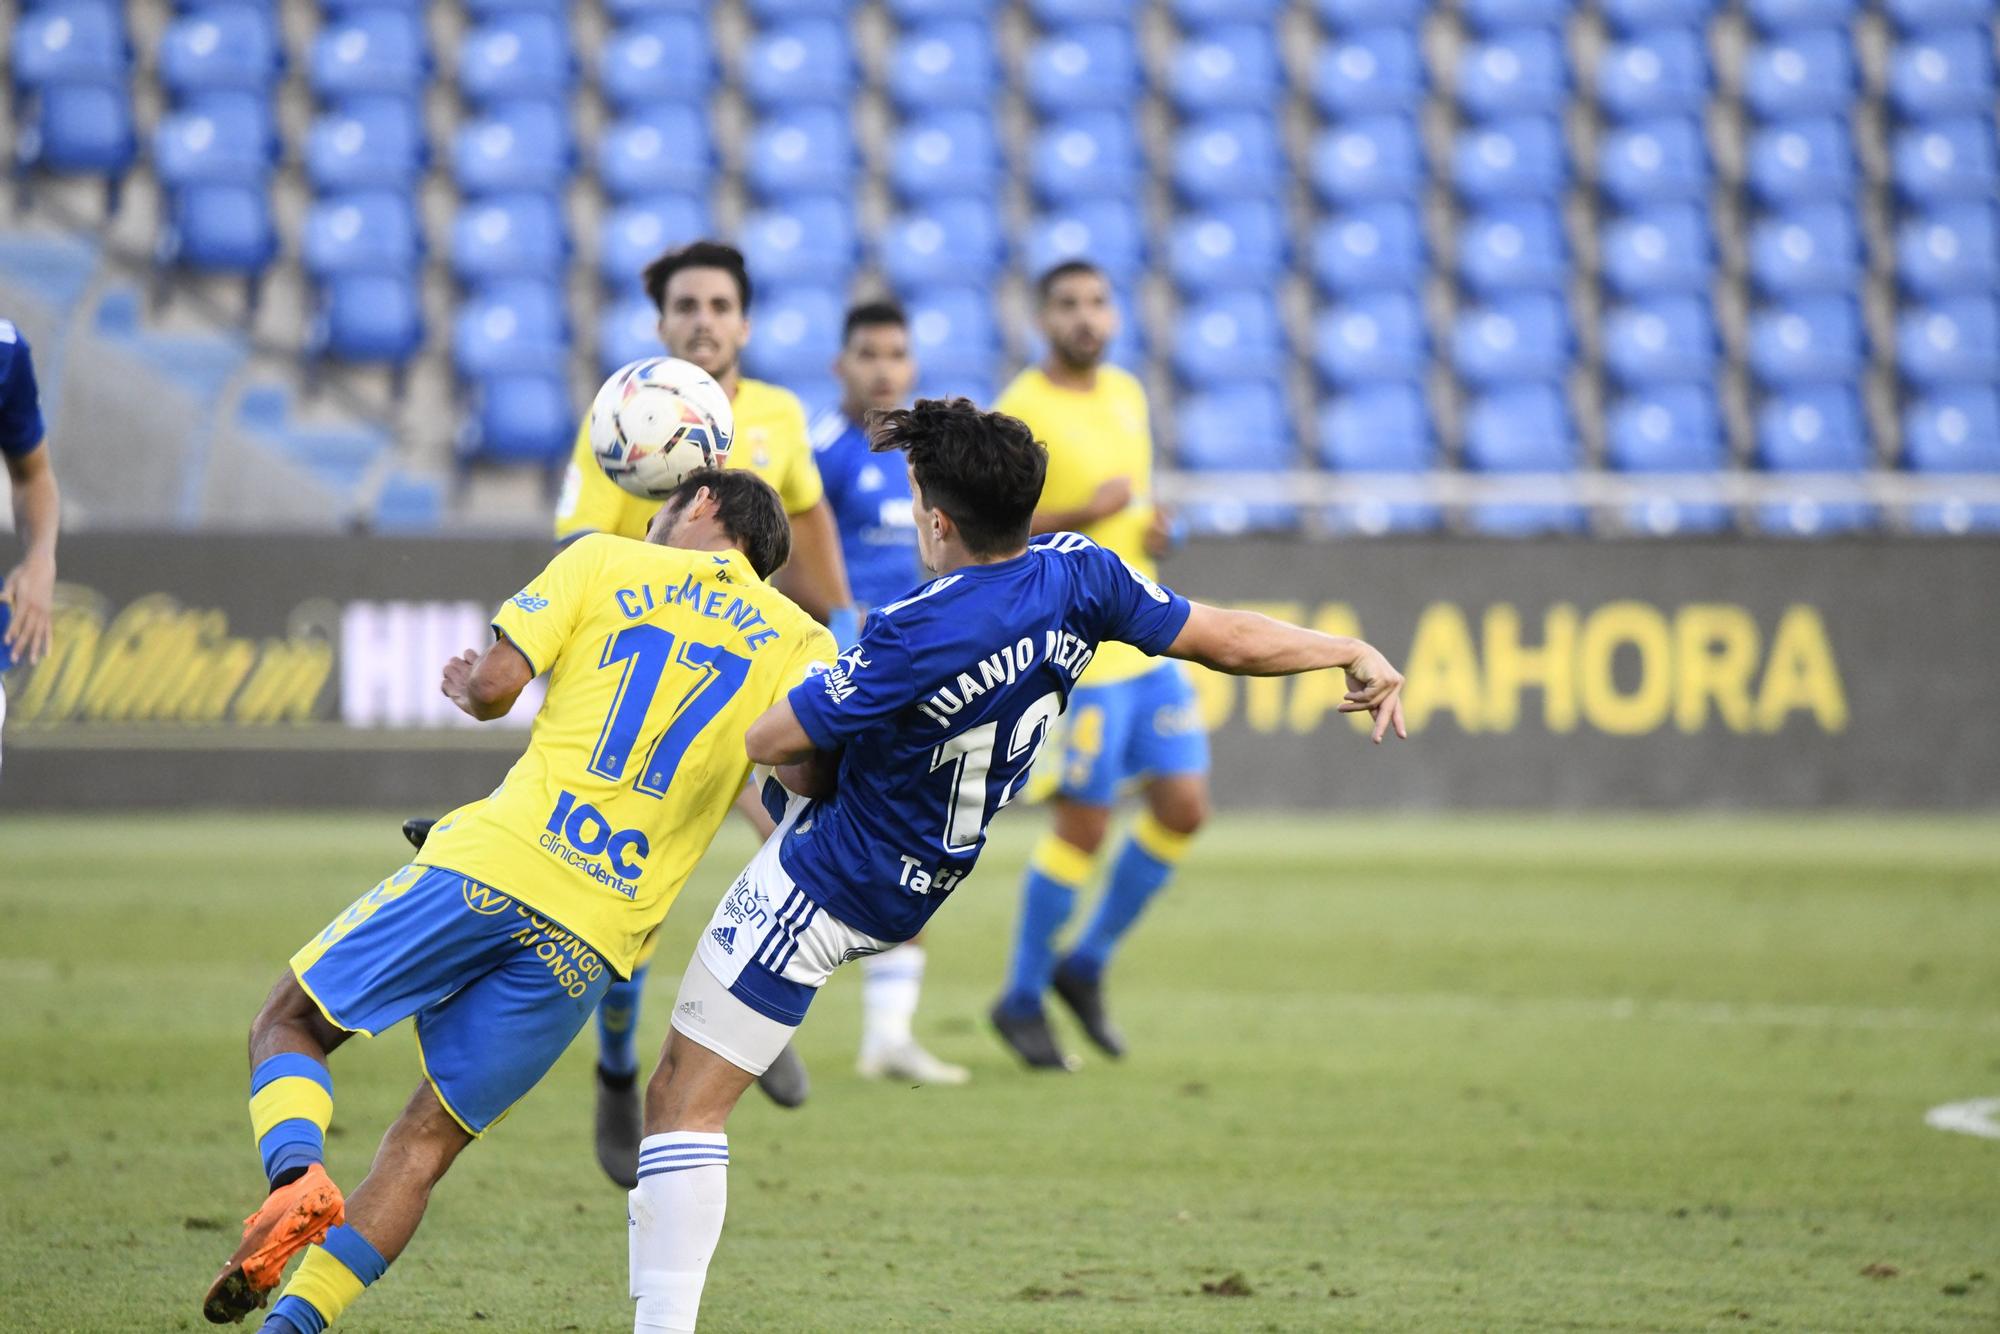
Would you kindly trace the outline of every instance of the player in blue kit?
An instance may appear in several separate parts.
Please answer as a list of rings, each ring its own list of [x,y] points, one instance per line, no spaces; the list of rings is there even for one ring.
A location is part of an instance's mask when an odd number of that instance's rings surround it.
[[[1378,651],[1359,640],[1316,633],[1257,614],[1198,605],[1162,587],[1086,537],[1060,532],[1028,544],[1047,454],[1021,421],[959,400],[925,400],[877,419],[873,449],[906,453],[922,560],[936,578],[871,615],[861,637],[831,669],[796,686],[749,727],[746,750],[795,796],[784,800],[779,827],[722,899],[683,977],[663,1058],[648,1084],[638,1186],[629,1195],[630,1281],[637,1331],[693,1330],[706,1275],[725,1217],[729,1112],[803,1019],[816,990],[841,963],[878,953],[914,936],[974,869],[991,819],[1018,794],[1039,750],[1101,643],[1113,640],[1240,675],[1283,675],[1341,667],[1349,685],[1340,711],[1371,713],[1377,743],[1391,730],[1402,737],[1401,677]]]
[[[0,584],[0,675],[18,663],[39,661],[49,647],[60,504],[56,481],[44,440],[45,430],[29,345],[14,323],[0,318],[0,452],[9,478],[16,528],[23,542],[23,556]],[[5,723],[5,693],[0,687],[0,725]]]

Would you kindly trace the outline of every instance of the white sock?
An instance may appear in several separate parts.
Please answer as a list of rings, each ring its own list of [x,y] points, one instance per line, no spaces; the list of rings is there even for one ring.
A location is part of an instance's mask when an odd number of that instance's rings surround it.
[[[638,1185],[628,1196],[631,1295],[636,1303],[634,1334],[668,1330],[680,1334],[694,1330],[706,1272],[722,1230],[726,1206],[727,1142],[726,1134],[678,1131],[647,1136],[641,1142]]]
[[[861,962],[863,978],[863,1052],[889,1050],[912,1042],[912,1024],[919,1000],[926,959],[923,946],[907,943],[880,954],[865,957]]]

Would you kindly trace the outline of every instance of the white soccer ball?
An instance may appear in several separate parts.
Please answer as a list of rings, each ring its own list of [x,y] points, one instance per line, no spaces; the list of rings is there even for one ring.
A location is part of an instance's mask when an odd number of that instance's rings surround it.
[[[660,500],[696,470],[724,466],[733,440],[733,414],[728,397],[714,378],[692,362],[664,356],[639,360],[622,367],[605,382],[592,404],[589,423],[592,452],[605,474],[628,493]]]

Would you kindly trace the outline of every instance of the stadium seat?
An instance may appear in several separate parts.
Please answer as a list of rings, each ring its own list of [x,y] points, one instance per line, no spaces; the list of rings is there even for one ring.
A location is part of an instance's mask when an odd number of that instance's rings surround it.
[[[1749,243],[1750,273],[1757,286],[1767,294],[1784,295],[1852,290],[1858,285],[1862,270],[1861,239],[1854,216],[1845,204],[1816,204],[1765,217],[1752,228]]]
[[[1201,115],[1224,110],[1265,110],[1284,95],[1284,73],[1277,51],[1274,32],[1271,27],[1228,23],[1189,34],[1176,47],[1166,70],[1165,92],[1183,114]]]
[[[16,161],[22,169],[119,177],[131,167],[138,155],[131,95],[126,83],[53,83],[32,96],[17,122]]]
[[[363,189],[407,189],[418,179],[428,158],[419,109],[415,104],[391,98],[369,97],[350,102],[337,111],[317,118],[308,132],[305,153],[306,176],[316,191],[327,192]]]
[[[1460,129],[1452,153],[1452,181],[1460,196],[1475,204],[1520,197],[1549,198],[1558,195],[1564,182],[1565,151],[1560,126],[1553,116],[1520,116]]]
[[[549,195],[516,195],[489,199],[462,208],[452,222],[450,236],[450,256],[453,273],[463,282],[472,283],[518,276],[559,276],[570,251],[559,201]]]
[[[782,287],[757,295],[756,336],[744,350],[745,370],[752,376],[786,384],[824,374],[839,352],[841,324],[845,304],[841,290],[814,285]]]
[[[1200,470],[1270,471],[1289,467],[1291,433],[1282,393],[1269,382],[1255,382],[1186,396],[1176,414],[1176,453],[1183,466]]]
[[[209,184],[262,182],[277,159],[275,133],[266,105],[246,94],[212,96],[193,107],[166,116],[156,128],[153,145],[154,167],[162,182],[171,188],[196,183]]]
[[[122,15],[123,6],[106,3],[72,3],[20,14],[13,24],[11,39],[11,67],[16,92],[31,91],[53,84],[102,83],[125,79],[131,67],[131,52]]]
[[[1426,471],[1435,464],[1435,442],[1422,386],[1414,381],[1360,385],[1326,402],[1319,415],[1319,458],[1326,467],[1345,472],[1405,473]]]
[[[323,197],[309,209],[302,234],[301,259],[306,273],[321,280],[331,275],[357,273],[398,274],[412,278],[423,254],[423,241],[410,196],[398,193],[380,191]]]
[[[1906,308],[1898,321],[1897,344],[1899,367],[1906,379],[1919,386],[1959,383],[2000,384],[2000,308],[1992,294],[1958,296],[1926,306]]]
[[[598,141],[595,172],[606,193],[616,200],[654,195],[666,186],[681,190],[701,190],[716,163],[706,115],[696,106],[661,104],[608,125]],[[761,179],[763,174],[755,155],[759,148],[769,149],[760,140],[753,144],[752,179]]]
[[[1812,297],[1758,310],[1751,317],[1748,355],[1752,369],[1764,384],[1777,386],[1851,380],[1861,372],[1864,356],[1863,331],[1859,314],[1852,300],[1840,297]]]
[[[1143,160],[1134,126],[1129,116],[1105,112],[1090,112],[1051,121],[1036,131],[1028,150],[1028,177],[1037,195],[1047,202],[1061,202],[1105,195],[1128,196],[1138,189],[1143,178]]]
[[[1312,96],[1322,112],[1330,116],[1414,111],[1423,100],[1426,87],[1425,69],[1414,28],[1379,27],[1331,35],[1317,57],[1312,74]]]
[[[1182,27],[1196,28],[1232,21],[1263,23],[1274,23],[1286,7],[1287,0],[1167,0],[1166,9]]]
[[[1230,287],[1275,285],[1282,282],[1287,251],[1284,215],[1276,204],[1248,201],[1180,215],[1171,228],[1167,246],[1169,272],[1182,291],[1198,294]]]
[[[421,11],[426,7],[425,0],[320,0],[319,8],[328,19],[338,19],[360,10],[386,9],[408,11]]]
[[[1606,50],[1597,67],[1597,98],[1608,114],[1618,120],[1677,114],[1699,114],[1706,100],[1709,80],[1708,66],[1699,31],[1691,29],[1666,29],[1632,34]]]
[[[1828,537],[1873,528],[1879,517],[1874,507],[1863,502],[1824,502],[1807,496],[1789,502],[1763,505],[1756,510],[1758,527],[1767,535],[1800,538]]]
[[[896,134],[890,144],[889,177],[899,194],[910,201],[969,195],[989,196],[998,186],[1004,164],[990,117],[977,111],[957,110],[936,113],[907,122]]]
[[[1565,98],[1567,65],[1560,35],[1551,28],[1531,28],[1508,33],[1495,33],[1462,49],[1457,68],[1456,93],[1459,103],[1473,116],[1485,118],[1524,113],[1553,113],[1561,110]]]
[[[1895,25],[1905,32],[1941,27],[1989,22],[1992,16],[1990,0],[1885,0],[1884,10]]]
[[[1478,472],[1503,473],[1568,471],[1576,465],[1578,451],[1562,389],[1552,383],[1511,386],[1477,397],[1467,408],[1465,428],[1465,465]]]
[[[1826,27],[1845,27],[1861,8],[1857,0],[1747,0],[1745,9],[1753,24],[1758,28],[1767,32]]]
[[[1784,204],[1816,201],[1847,196],[1854,190],[1856,178],[1855,155],[1845,121],[1834,117],[1816,117],[1766,126],[1756,131],[1749,145],[1747,180],[1752,190],[1767,203]]]
[[[206,272],[240,274],[258,274],[276,258],[280,243],[268,194],[261,179],[249,184],[224,178],[197,178],[173,191],[158,250],[158,262],[165,267],[180,267]]]
[[[1126,110],[1141,77],[1137,52],[1130,29],[1103,23],[1086,23],[1050,32],[1032,46],[1026,58],[1024,84],[1029,101],[1044,114],[1089,109]]]
[[[1619,471],[1649,473],[1718,471],[1727,466],[1727,448],[1712,390],[1707,385],[1679,385],[1650,386],[1623,396],[1608,413],[1606,436],[1606,462]]]
[[[530,373],[508,373],[474,383],[471,427],[460,440],[460,452],[468,461],[552,465],[565,457],[571,448],[577,420],[564,376]]]
[[[662,194],[628,200],[606,211],[600,223],[597,248],[599,277],[613,290],[631,289],[646,266],[668,249],[712,234],[713,230],[705,195]]]
[[[1572,337],[1566,306],[1559,296],[1543,293],[1524,293],[1498,298],[1482,306],[1462,308],[1452,334],[1452,362],[1462,377],[1476,384],[1488,386],[1517,381],[1551,379],[1561,376],[1569,365]]]
[[[1977,504],[1955,497],[1942,502],[1912,505],[1906,519],[1910,531],[1923,534],[1956,536],[1971,533],[2000,533],[2000,505]]]
[[[1463,0],[1459,11],[1475,31],[1487,32],[1543,26],[1558,28],[1565,22],[1575,7],[1569,0]]]
[[[1901,192],[1913,201],[1928,203],[1959,199],[1991,199],[2000,187],[2000,168],[1997,164],[1993,124],[1990,117],[1963,117],[1908,127],[1896,135],[1892,150],[1893,175]]]
[[[596,340],[598,371],[603,376],[633,361],[660,354],[659,313],[649,298],[635,291],[607,306],[599,316],[596,328]]]
[[[405,364],[421,349],[425,333],[420,288],[408,274],[380,272],[343,272],[322,281],[306,343],[311,355],[352,362]]]
[[[1663,293],[1706,291],[1714,264],[1713,244],[1705,208],[1692,204],[1675,204],[1619,218],[1606,226],[1601,243],[1601,267],[1607,285],[1622,296],[1631,297]]]
[[[2000,394],[1991,386],[1950,388],[1914,401],[1904,410],[1904,465],[1915,471],[1943,473],[2000,472]]]
[[[609,104],[622,111],[645,112],[665,102],[701,107],[712,91],[717,72],[706,23],[692,15],[662,13],[645,17],[611,33],[601,49],[598,60],[598,85]],[[759,77],[768,77],[768,51],[754,43],[747,58],[743,83],[754,100],[758,100]],[[760,50],[767,56],[766,68],[760,72],[757,62]],[[844,49],[828,53],[829,61],[844,57]]]
[[[462,93],[475,103],[518,98],[566,99],[576,75],[566,20],[557,14],[529,11],[499,13],[467,33],[460,44],[457,68],[458,84]]]
[[[760,280],[778,283],[810,282],[828,284],[844,282],[857,250],[857,235],[851,207],[845,200],[832,197],[808,197],[768,206],[747,216],[739,229],[739,244],[751,270]]]
[[[947,287],[913,292],[905,303],[913,355],[925,372],[940,375],[966,373],[990,375],[1000,355],[1001,339],[988,294],[983,288]],[[831,325],[838,331],[838,318]]]
[[[906,110],[924,110],[948,107],[986,108],[997,91],[999,78],[994,39],[987,24],[973,21],[951,21],[926,24],[906,31],[891,50],[886,82],[893,101]]]
[[[1848,34],[1836,29],[1813,29],[1777,35],[1748,52],[1743,74],[1743,98],[1758,118],[1770,120],[1845,112],[1857,89],[1857,73]]]
[[[1195,201],[1228,202],[1248,196],[1275,194],[1285,175],[1284,159],[1273,121],[1255,112],[1226,112],[1190,123],[1176,135],[1171,149],[1173,179],[1184,196]]]
[[[2000,290],[2000,224],[1990,203],[1949,205],[1931,213],[1911,216],[1902,223],[1897,238],[1898,274],[1905,290],[1922,295],[1940,297],[1967,291]]]
[[[1599,7],[1606,21],[1615,32],[1628,33],[1643,30],[1682,27],[1698,29],[1704,25],[1716,7],[1716,0],[1603,0]]]
[[[1457,259],[1460,278],[1477,293],[1559,288],[1567,275],[1567,250],[1559,213],[1553,204],[1537,202],[1512,202],[1467,217],[1460,227]]]
[[[1186,383],[1196,387],[1217,386],[1241,379],[1272,380],[1283,373],[1286,356],[1282,327],[1275,304],[1268,293],[1241,291],[1212,296],[1183,310],[1174,335],[1172,356],[1177,372]]]
[[[460,124],[452,149],[452,177],[462,194],[472,196],[523,191],[556,191],[566,185],[575,157],[565,108],[560,103],[525,101],[493,105],[481,116]]]
[[[885,7],[890,16],[905,25],[943,19],[965,19],[985,21],[991,17],[1000,0],[887,0]]]
[[[1603,323],[1603,357],[1607,371],[1624,385],[1705,382],[1715,374],[1719,360],[1718,341],[1708,299],[1703,296],[1666,296],[1639,300],[1607,311]]]
[[[1419,381],[1426,371],[1428,360],[1425,320],[1421,302],[1414,293],[1381,291],[1356,294],[1324,310],[1314,322],[1313,361],[1323,380],[1332,385],[1363,387],[1385,381]]]
[[[1888,80],[1889,101],[1908,118],[1919,119],[1958,114],[1990,114],[1995,102],[1995,81],[1991,25],[1937,30],[1914,36],[1896,47]]]
[[[956,282],[987,282],[999,265],[1002,249],[999,221],[992,208],[985,200],[953,199],[909,211],[892,219],[877,237],[880,266],[898,291]]]
[[[1087,258],[1101,267],[1118,285],[1133,280],[1145,258],[1145,231],[1135,207],[1119,200],[1096,200],[1045,213],[1032,220],[1024,231],[1021,244],[1025,272],[1032,276],[1070,259]]]
[[[1416,198],[1425,183],[1425,170],[1421,148],[1414,123],[1407,117],[1385,115],[1359,118],[1328,128],[1318,137],[1311,150],[1309,169],[1314,188],[1328,201],[1337,204],[1379,199]]]
[[[1417,288],[1427,270],[1427,246],[1417,208],[1406,201],[1365,204],[1328,216],[1318,224],[1312,239],[1313,271],[1322,289],[1332,293],[1387,287]]]
[[[1854,393],[1845,387],[1824,386],[1773,395],[1762,405],[1757,416],[1757,460],[1760,467],[1774,471],[1856,471],[1868,467],[1870,453],[1866,428]]]
[[[997,381],[989,374],[967,371],[935,373],[921,367],[915,396],[922,398],[945,398],[964,397],[979,405],[990,405],[998,396]],[[838,403],[841,393],[838,380],[824,380],[817,389],[812,385],[800,385],[795,390],[810,412],[817,407],[829,407]]]
[[[706,14],[710,8],[705,0],[604,0],[604,11],[616,23],[624,23],[652,15],[665,13]]]
[[[752,17],[762,23],[801,18],[845,17],[850,7],[849,0],[749,0],[746,9]]]
[[[1618,205],[1632,207],[1672,200],[1705,198],[1710,182],[1710,165],[1700,122],[1695,117],[1672,117],[1638,122],[1612,130],[1600,139],[1598,158],[1598,182],[1601,189]]]
[[[1430,10],[1426,0],[1314,0],[1313,8],[1325,27],[1331,31],[1344,31],[1368,27],[1413,27]]]
[[[453,363],[462,378],[537,372],[563,365],[568,353],[569,326],[561,289],[555,282],[516,278],[480,287],[458,305],[453,332]]]
[[[844,107],[853,94],[857,77],[852,50],[844,23],[836,20],[799,20],[763,31],[748,46],[739,65],[739,83],[752,105],[761,109],[780,109],[801,103],[826,103]]]
[[[284,59],[273,15],[261,7],[244,4],[210,6],[172,19],[161,38],[158,51],[158,71],[162,86],[173,95],[229,90],[264,92],[276,81]]]
[[[361,95],[388,94],[412,98],[420,97],[430,73],[431,61],[421,18],[414,12],[390,9],[361,9],[342,17],[322,28],[313,41],[309,59],[309,82],[314,93],[324,101],[337,101]]]

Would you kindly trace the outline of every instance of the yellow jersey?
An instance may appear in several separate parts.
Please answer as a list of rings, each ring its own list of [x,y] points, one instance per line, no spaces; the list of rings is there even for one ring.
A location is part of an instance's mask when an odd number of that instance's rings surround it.
[[[1004,391],[993,408],[1023,421],[1048,448],[1048,463],[1040,509],[1071,510],[1086,506],[1103,484],[1119,477],[1130,479],[1133,497],[1125,509],[1085,527],[1084,534],[1151,578],[1158,572],[1144,542],[1153,521],[1153,449],[1145,391],[1136,377],[1118,367],[1099,365],[1093,389],[1080,391],[1058,387],[1037,367],[1026,368]],[[1106,640],[1086,670],[1081,684],[1100,685],[1130,679],[1150,670],[1156,660],[1129,645]]]
[[[798,398],[789,391],[766,382],[742,378],[732,401],[735,432],[727,466],[749,468],[776,488],[787,513],[794,516],[812,509],[823,497],[823,486],[810,449],[805,412]],[[590,445],[589,420],[587,413],[577,432],[557,506],[554,527],[556,541],[563,542],[591,531],[642,539],[659,503],[624,491],[597,467]]]
[[[492,623],[549,681],[525,751],[495,792],[440,819],[416,860],[487,883],[584,939],[622,976],[629,976],[649,933],[660,923],[746,783],[751,768],[742,739],[750,723],[819,664],[832,664],[839,653],[830,633],[756,575],[741,552],[692,551],[591,534],[564,548],[530,584],[500,607]]]

